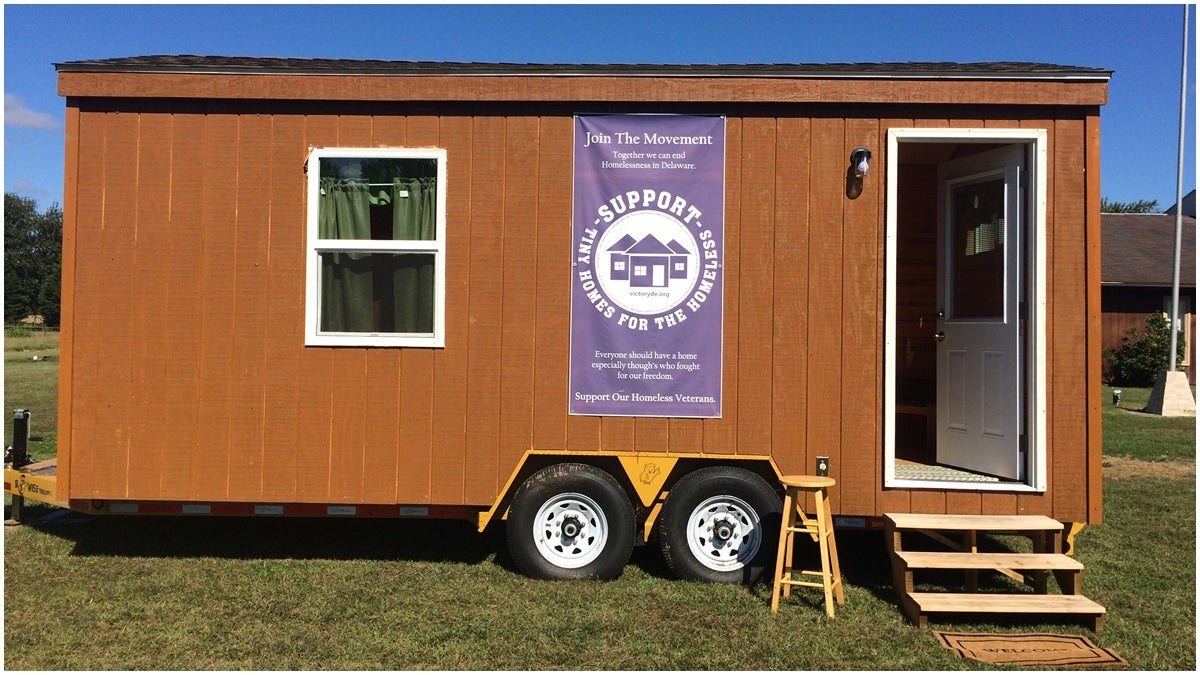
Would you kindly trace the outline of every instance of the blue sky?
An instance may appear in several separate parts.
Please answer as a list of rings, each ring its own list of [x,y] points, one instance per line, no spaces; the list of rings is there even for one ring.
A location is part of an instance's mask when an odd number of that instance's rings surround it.
[[[1101,109],[1102,195],[1120,201],[1156,199],[1164,210],[1175,202],[1183,5],[870,5],[842,3],[834,5],[475,5],[71,5],[7,4],[4,8],[4,190],[37,200],[42,208],[62,201],[65,102],[56,92],[55,62],[153,54],[190,54],[454,61],[586,63],[804,63],[910,61],[1025,61],[1114,69],[1107,105]],[[1195,12],[1191,16],[1184,193],[1195,187]]]

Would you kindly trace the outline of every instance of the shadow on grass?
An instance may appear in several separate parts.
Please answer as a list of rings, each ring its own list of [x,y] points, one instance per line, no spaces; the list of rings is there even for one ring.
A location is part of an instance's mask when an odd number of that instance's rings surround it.
[[[513,569],[505,537],[505,523],[498,521],[481,534],[469,522],[450,519],[356,519],[287,517],[89,516],[55,508],[27,505],[25,526],[73,543],[72,556],[207,557],[238,559],[396,559],[477,563],[494,556],[497,564]],[[890,568],[880,531],[840,530],[837,535],[842,571],[847,584],[890,591]],[[635,547],[630,563],[654,578],[674,578],[653,538],[648,544]],[[796,548],[796,565],[818,565],[816,544],[807,547],[803,541]],[[770,584],[770,570],[758,582]]]
[[[508,558],[502,528],[491,528],[482,535],[467,521],[443,520],[226,517],[116,516],[87,516],[64,511],[28,520],[24,526],[73,543],[72,556],[121,556],[141,558],[294,559],[327,560],[399,560],[477,564],[495,555],[497,564]]]
[[[517,570],[508,551],[504,522],[496,522],[480,534],[470,522],[455,520],[150,516],[88,516],[64,510],[27,506],[25,526],[72,543],[72,556],[123,556],[143,558],[295,559],[362,560],[400,560],[476,564],[489,561],[515,574]],[[869,589],[882,598],[893,598],[887,555],[880,531],[838,531],[838,545],[845,584]],[[674,579],[655,539],[635,548],[630,563],[649,576],[661,579]],[[817,565],[816,546],[797,545],[796,564]],[[769,568],[755,584],[770,587],[772,572]]]
[[[896,603],[897,597],[892,586],[890,562],[882,530],[837,530],[836,535],[839,561],[844,584],[861,588],[867,591],[877,598],[888,603]],[[801,557],[801,549],[796,552],[796,561],[805,560],[806,569],[819,569],[819,553],[815,543],[805,548],[810,549],[807,559]]]
[[[457,520],[141,516],[87,516],[59,509],[34,508],[29,510],[25,526],[72,544],[71,556],[154,558],[211,558],[237,560],[398,560],[418,562],[443,562],[473,565],[490,562],[515,575],[519,573],[507,549],[504,522],[496,522],[481,534],[469,522]],[[865,590],[879,601],[898,607],[898,596],[892,584],[891,571],[883,534],[874,530],[838,530],[836,539],[845,586]],[[646,545],[635,547],[630,564],[652,578],[667,580],[674,578],[653,539]],[[800,540],[795,551],[795,565],[804,569],[820,569],[816,544]],[[917,582],[954,591],[962,575],[930,573]],[[770,596],[772,574],[769,568],[750,589],[756,595]],[[823,606],[819,592],[810,598],[815,609]],[[1008,550],[1002,540],[989,547],[993,550]]]
[[[504,522],[496,522],[481,534],[469,522],[456,520],[222,517],[114,516],[92,517],[58,509],[34,508],[24,526],[71,543],[71,556],[185,559],[212,558],[230,560],[363,560],[428,562],[472,565],[493,564],[514,575],[520,575],[507,549]],[[900,615],[898,595],[892,585],[891,570],[882,532],[869,530],[839,530],[836,537],[845,587],[863,590]],[[668,581],[674,578],[654,540],[635,548],[629,565],[652,578]],[[1006,617],[982,614],[954,617],[955,625],[977,629],[1016,628],[1042,625],[1036,617]],[[819,568],[816,544],[798,543],[794,563],[806,569]],[[954,590],[962,576],[931,573],[918,584]],[[769,603],[772,573],[769,568],[747,591]],[[817,612],[824,608],[821,593],[796,593],[789,603],[808,605]],[[982,582],[980,590],[1005,590]],[[941,625],[948,617],[934,617],[930,621]],[[1001,578],[998,585],[1015,583]],[[998,550],[1005,550],[1005,542],[998,542]]]

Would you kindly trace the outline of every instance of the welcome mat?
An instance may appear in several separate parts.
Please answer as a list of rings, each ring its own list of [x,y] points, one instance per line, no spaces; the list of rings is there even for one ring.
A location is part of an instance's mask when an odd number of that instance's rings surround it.
[[[1127,662],[1111,650],[1099,648],[1084,636],[1059,634],[1038,634],[961,633],[936,631],[934,634],[943,646],[968,659],[989,663],[1028,666],[1044,668],[1055,667],[1083,667],[1128,666]]]

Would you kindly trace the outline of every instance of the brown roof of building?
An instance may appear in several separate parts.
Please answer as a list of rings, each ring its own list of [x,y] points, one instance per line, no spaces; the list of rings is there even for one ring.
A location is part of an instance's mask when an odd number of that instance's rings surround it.
[[[945,62],[871,63],[780,64],[554,64],[447,62],[178,55],[151,55],[55,63],[58,72],[171,72],[211,73],[419,75],[476,75],[665,76],[823,78],[849,78],[1055,80],[1108,81],[1113,71],[1105,69],[1018,62],[951,63]]]
[[[1101,215],[1102,285],[1167,287],[1172,286],[1176,216],[1164,214],[1131,214],[1105,213]],[[1191,288],[1195,286],[1196,272],[1195,218],[1184,216],[1182,220],[1182,233],[1180,286]]]

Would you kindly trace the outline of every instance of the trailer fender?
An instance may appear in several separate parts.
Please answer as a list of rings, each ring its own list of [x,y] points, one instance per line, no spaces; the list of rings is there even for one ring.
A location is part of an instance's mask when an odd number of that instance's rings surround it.
[[[482,532],[497,515],[506,520],[508,507],[515,490],[528,476],[550,464],[566,461],[574,461],[594,465],[605,463],[614,463],[620,467],[621,471],[609,471],[619,479],[624,474],[633,492],[644,507],[651,507],[678,459],[657,454],[629,453],[618,453],[597,451],[528,450],[524,454],[500,491],[491,507],[478,515],[477,529]]]
[[[686,453],[682,454],[594,451],[543,450],[526,450],[489,509],[479,513],[477,527],[481,533],[495,517],[506,519],[513,492],[528,476],[550,464],[567,461],[581,462],[609,470],[619,480],[624,476],[624,482],[646,514],[643,522],[643,539],[647,541],[663,505],[670,482],[695,469],[712,465],[725,465],[757,467],[759,473],[769,480],[773,477],[776,483],[782,474],[770,456],[717,456]]]

